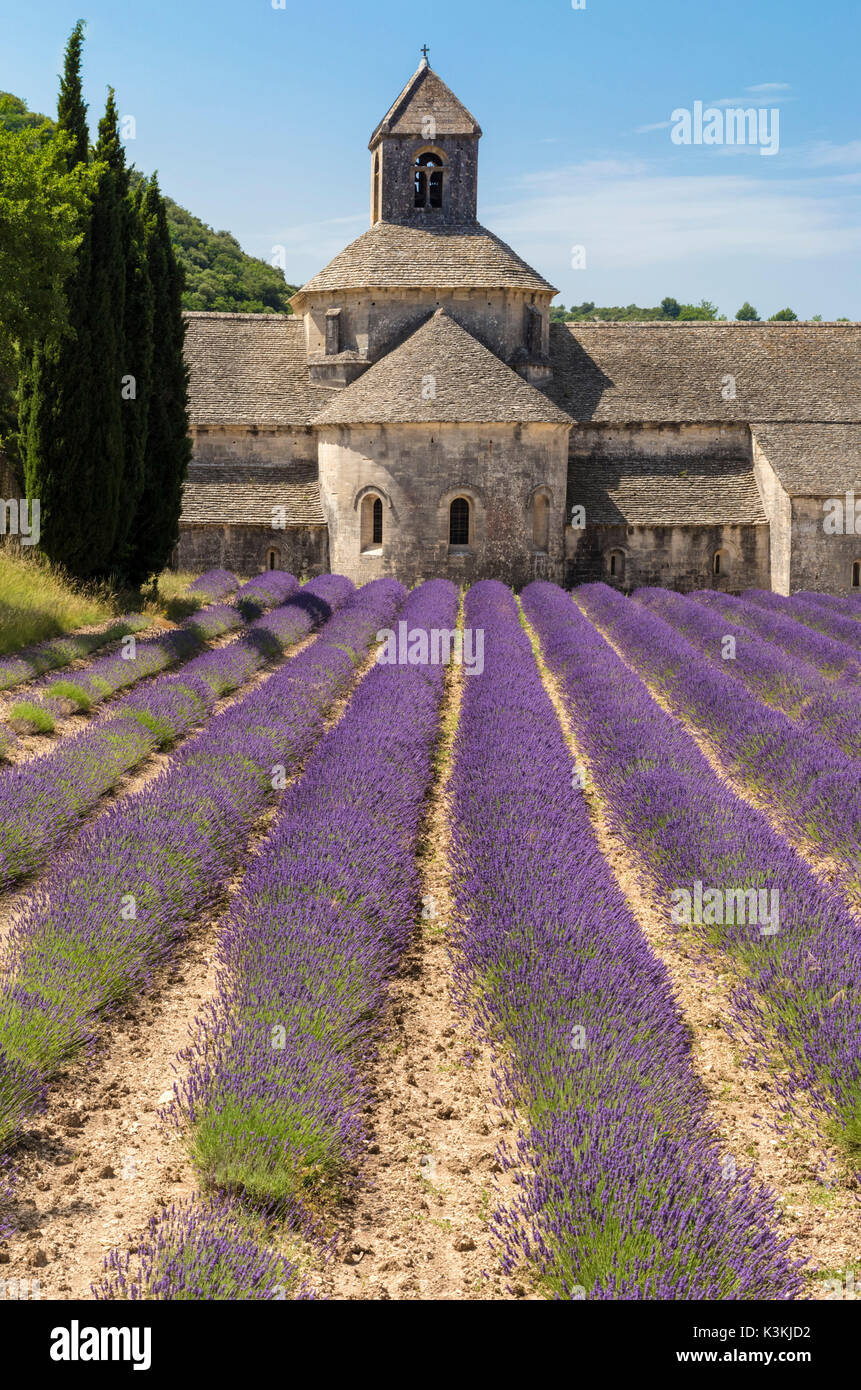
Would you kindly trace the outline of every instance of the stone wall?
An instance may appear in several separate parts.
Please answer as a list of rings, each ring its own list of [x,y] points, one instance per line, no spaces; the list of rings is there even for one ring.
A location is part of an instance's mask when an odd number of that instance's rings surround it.
[[[729,423],[621,423],[615,424],[579,422],[571,434],[570,451],[572,458],[581,455],[596,459],[604,459],[609,463],[651,455],[662,458],[675,454],[688,459],[701,455],[705,458],[733,461],[740,457],[749,458],[751,447],[750,432],[747,424]]]
[[[791,542],[792,554],[789,592],[806,589],[835,594],[846,594],[852,592],[852,569],[854,562],[861,561],[861,534],[827,534],[824,528],[824,497],[791,497]]]
[[[629,526],[623,525],[590,525],[578,531],[566,526],[565,584],[569,586],[602,580],[627,592],[647,584],[686,592],[701,588],[712,588],[734,593],[751,587],[770,588],[769,526],[765,525],[653,526]],[[722,575],[713,574],[713,557],[716,550],[722,551]],[[617,574],[610,573],[610,558],[614,551],[617,557]]]
[[[419,135],[385,136],[372,154],[372,222],[380,220],[430,226],[467,224],[475,221],[477,209],[477,189],[478,141],[475,136],[438,136],[431,141]],[[444,160],[443,205],[438,209],[416,209],[415,204],[414,161],[419,153],[430,149],[442,154]],[[380,208],[375,207],[373,184],[374,159],[380,154]]]
[[[191,432],[193,461],[202,464],[252,464],[264,468],[268,465],[283,467],[292,461],[316,467],[317,449],[315,436],[311,426],[268,428],[214,426],[210,427],[192,427]],[[309,472],[306,468],[299,471],[304,475]]]
[[[790,593],[792,542],[792,505],[791,500],[755,437],[753,441],[754,471],[770,526],[770,559],[771,581],[769,586],[777,593],[785,596]]]
[[[370,363],[379,359],[417,328],[438,307],[446,307],[462,325],[506,362],[519,350],[526,351],[527,309],[532,306],[538,311],[541,323],[540,355],[549,354],[549,315],[550,293],[519,289],[497,289],[416,290],[389,289],[309,292],[305,319],[307,352],[315,361],[326,353],[326,314],[330,308],[340,308],[341,351],[358,354]]]
[[[326,427],[320,428],[319,461],[320,491],[329,527],[331,569],[360,583],[390,573],[408,584],[441,575],[460,583],[491,576],[518,586],[537,576],[561,580],[563,572],[563,513],[566,483],[568,426],[548,424]],[[449,510],[452,499],[463,496],[471,503],[470,544],[462,550],[449,547]],[[362,550],[362,500],[377,494],[383,501],[383,544]],[[547,550],[533,546],[532,501],[536,490],[544,488],[551,506]]]
[[[329,571],[327,528],[319,526],[293,527],[272,531],[265,527],[237,525],[183,527],[176,553],[176,568],[199,573],[214,567],[226,567],[245,577],[250,577],[269,568],[268,553],[271,548],[277,552],[275,568],[286,570],[300,577],[312,577]]]

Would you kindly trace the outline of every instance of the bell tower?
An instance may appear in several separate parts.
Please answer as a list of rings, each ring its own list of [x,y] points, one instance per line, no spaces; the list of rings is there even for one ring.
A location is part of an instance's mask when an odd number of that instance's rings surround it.
[[[478,143],[482,133],[479,124],[429,65],[426,46],[417,70],[369,140],[372,174],[371,226],[380,221],[425,227],[464,226],[476,224]]]

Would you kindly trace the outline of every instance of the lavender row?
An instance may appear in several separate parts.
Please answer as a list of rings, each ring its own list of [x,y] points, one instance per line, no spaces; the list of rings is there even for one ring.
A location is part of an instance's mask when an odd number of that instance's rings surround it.
[[[778,1046],[791,1083],[804,1085],[835,1122],[837,1137],[851,1147],[861,1136],[861,934],[851,913],[838,894],[824,887],[763,815],[735,796],[703,756],[678,719],[658,706],[645,684],[623,661],[568,596],[551,584],[533,584],[523,593],[524,610],[539,634],[548,666],[560,682],[569,718],[619,835],[647,865],[657,892],[672,909],[679,924],[698,934],[707,948],[729,957],[743,978],[733,1002],[749,1036],[757,1040],[766,1062]],[[612,590],[596,585],[578,595],[592,621],[607,630],[630,658]],[[632,620],[644,626],[646,642],[672,644],[673,635],[635,605],[627,604]]]
[[[841,678],[847,685],[861,676],[861,659],[852,649],[824,634],[807,627],[784,612],[766,607],[746,597],[739,599],[710,590],[696,592],[691,597],[698,603],[728,617],[764,639],[774,644],[787,654],[815,667],[830,678]]]
[[[856,621],[861,620],[861,592],[845,596],[820,593],[812,591],[803,590],[798,592],[797,597],[809,600],[826,609]]]
[[[63,667],[109,643],[150,626],[150,620],[141,614],[132,613],[124,616],[99,633],[80,633],[54,638],[33,647],[0,659],[0,690],[6,690],[30,680],[48,671]]]
[[[250,626],[235,644],[195,657],[180,675],[164,675],[119,704],[112,719],[68,739],[42,757],[8,770],[0,780],[0,889],[34,871],[61,846],[75,826],[119,780],[159,747],[166,747],[199,723],[223,695],[242,686],[268,662],[306,635],[353,591],[351,581],[335,576],[321,576],[282,606]]]
[[[357,657],[369,648],[379,627],[388,624],[403,598],[403,589],[393,580],[377,580],[358,593],[328,622],[314,643],[232,707],[218,715],[146,787],[119,802],[89,828],[20,907],[4,948],[3,972],[6,985],[0,997],[0,1138],[8,1140],[42,1096],[48,1079],[64,1056],[92,1040],[98,1014],[105,1006],[146,987],[156,964],[172,952],[190,922],[218,899],[241,857],[252,825],[284,783],[284,778],[320,738],[328,709],[353,681]],[[326,576],[332,590],[350,582]]]
[[[282,603],[298,588],[298,582],[289,572],[273,570],[269,571],[250,580],[237,591],[233,600],[237,608],[247,620],[260,615],[267,609]]]
[[[242,611],[231,605],[215,604],[192,615],[175,629],[145,642],[124,644],[124,651],[103,658],[75,675],[75,679],[52,683],[42,691],[36,690],[27,707],[31,718],[44,708],[49,714],[65,713],[67,704],[85,712],[126,688],[187,660],[206,643],[241,627],[244,617],[250,618],[276,603],[283,603],[299,590],[299,584],[293,575],[279,572],[267,590],[260,590]],[[15,706],[11,712],[14,717],[20,708]]]
[[[388,984],[413,931],[420,891],[415,857],[423,806],[430,783],[445,675],[443,666],[377,665],[362,683],[342,720],[315,749],[300,780],[286,793],[276,823],[241,887],[219,945],[219,987],[216,999],[199,1021],[188,1082],[181,1089],[181,1109],[190,1127],[192,1151],[205,1180],[258,1202],[296,1205],[333,1190],[359,1152],[367,1127],[362,1113],[369,1100],[367,1066]],[[412,633],[454,629],[459,598],[453,584],[436,579],[412,592],[399,617]]]
[[[113,1251],[105,1261],[106,1274],[94,1289],[97,1300],[204,1301],[244,1301],[297,1300],[313,1298],[296,1263],[274,1252],[267,1244],[263,1220],[254,1221],[235,1201],[196,1197],[173,1206],[151,1219],[148,1230],[134,1254]]]
[[[745,599],[770,611],[783,614],[796,620],[853,650],[856,656],[861,649],[861,627],[855,619],[825,610],[819,603],[800,594],[789,599],[768,590],[746,590]]]
[[[792,717],[798,717],[809,698],[831,689],[832,684],[820,670],[788,654],[732,621],[727,614],[716,613],[678,593],[658,588],[641,588],[634,594],[635,601],[679,632],[700,652],[711,660],[719,662],[727,675],[736,676],[764,701],[781,709]]]
[[[688,726],[707,737],[724,769],[742,781],[753,794],[769,798],[786,833],[818,854],[828,854],[837,863],[848,893],[861,902],[861,780],[856,759],[844,753],[833,740],[797,724],[779,710],[769,707],[730,676],[704,660],[694,647],[661,619],[601,583],[580,588],[576,598],[587,614],[608,632],[627,660],[669,700]]]
[[[211,603],[223,600],[231,595],[239,588],[240,582],[236,575],[232,572],[222,568],[215,568],[201,575],[190,584],[187,591],[189,595],[202,598]]]
[[[861,727],[857,718],[861,686],[854,676],[831,682],[818,668],[790,655],[732,620],[725,610],[717,610],[670,591],[649,588],[636,591],[635,600],[676,630],[724,673],[739,680],[768,704],[774,705],[812,732],[830,738],[850,757],[861,758]]]
[[[690,1065],[688,1039],[664,966],[653,956],[596,842],[581,793],[572,790],[573,762],[509,590],[494,581],[481,581],[468,592],[465,623],[485,631],[485,677],[466,682],[452,778],[453,870],[460,924],[461,978],[476,1000],[479,1023],[506,1060],[499,1098],[515,1100],[522,1136],[516,1151],[505,1155],[520,1194],[492,1216],[492,1227],[509,1272],[527,1260],[551,1294],[599,1299],[786,1298],[798,1291],[798,1278],[774,1229],[774,1201],[748,1174],[728,1171],[706,1113],[706,1096]]]

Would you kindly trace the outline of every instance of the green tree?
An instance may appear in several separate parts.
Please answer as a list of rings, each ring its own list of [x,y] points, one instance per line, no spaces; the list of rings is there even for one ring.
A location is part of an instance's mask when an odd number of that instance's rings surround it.
[[[19,410],[27,497],[41,501],[41,550],[79,579],[107,575],[114,556],[123,468],[120,362],[125,280],[122,233],[126,174],[118,137],[116,107],[110,91],[92,169],[95,186],[74,270],[67,285],[68,327],[48,334],[32,351],[22,371]],[[79,123],[84,109],[80,90],[80,24],[69,42],[59,108],[58,129],[74,138],[76,151],[81,147]]]
[[[770,317],[769,321],[796,321],[798,316],[791,308],[784,308]]]
[[[82,234],[82,221],[88,205],[88,171],[68,170],[68,140],[62,136],[52,137],[50,127],[41,123],[38,129],[23,124],[11,129],[0,124],[0,444],[16,473],[22,472],[18,451],[18,412],[16,392],[20,360],[27,357],[36,342],[54,327],[66,323],[67,309],[64,287],[73,269]]]
[[[140,183],[127,192],[123,220],[123,251],[125,267],[125,286],[121,366],[121,415],[123,435],[123,469],[112,567],[124,575],[129,567],[129,536],[143,492],[149,415],[153,346],[153,292],[148,265],[143,210],[145,185]]]
[[[670,297],[666,297],[661,301],[660,308],[663,317],[673,319],[680,317],[682,307],[676,299]]]
[[[131,529],[128,568],[129,577],[138,584],[165,567],[178,540],[183,486],[192,449],[188,435],[188,372],[183,353],[185,326],[182,311],[183,273],[174,256],[165,207],[155,175],[147,184],[143,200],[144,231],[147,261],[153,297],[153,353],[150,386],[143,489]]]
[[[680,320],[688,321],[699,320],[716,321],[718,312],[718,306],[704,299],[697,305],[683,305],[679,316]]]
[[[83,20],[78,20],[68,40],[65,51],[65,60],[58,101],[58,126],[68,134],[70,142],[68,156],[70,168],[80,164],[86,164],[89,156],[89,135],[87,121],[87,106],[83,99],[81,76],[81,59],[85,24]]]
[[[741,321],[759,321],[760,317],[757,311],[749,302],[746,301],[737,312],[735,316],[736,320]]]

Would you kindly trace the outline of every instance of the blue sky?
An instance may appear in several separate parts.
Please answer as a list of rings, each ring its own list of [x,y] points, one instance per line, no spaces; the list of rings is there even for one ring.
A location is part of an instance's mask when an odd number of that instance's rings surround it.
[[[708,6],[685,0],[588,0],[576,11],[569,0],[364,0],[282,0],[155,1],[124,4],[117,0],[0,0],[0,87],[24,97],[33,108],[53,112],[65,38],[79,14],[87,20],[86,85],[93,130],[111,82],[122,113],[136,118],[128,155],[146,173],[157,167],[164,190],[214,227],[232,230],[246,250],[270,260],[275,246],[286,247],[287,279],[301,283],[369,225],[369,136],[430,45],[430,62],[482,124],[479,216],[560,288],[559,303],[656,303],[668,293],[683,301],[714,300],[729,317],[748,298],[764,317],[789,303],[801,316],[861,318],[861,118],[857,57],[861,44],[859,1],[726,0]],[[721,111],[735,104],[779,112],[779,152],[764,156],[756,146],[673,144],[670,113],[698,102]],[[572,269],[572,248],[584,247],[585,268]]]

